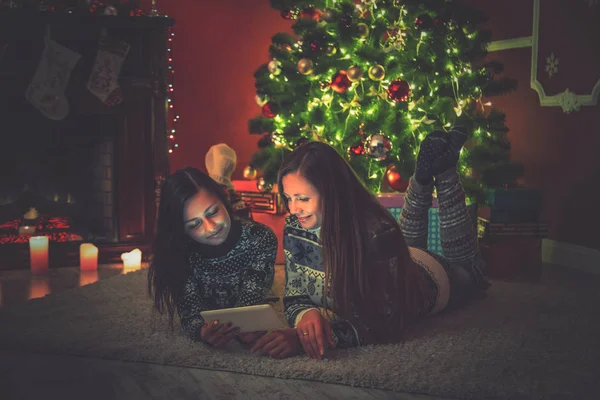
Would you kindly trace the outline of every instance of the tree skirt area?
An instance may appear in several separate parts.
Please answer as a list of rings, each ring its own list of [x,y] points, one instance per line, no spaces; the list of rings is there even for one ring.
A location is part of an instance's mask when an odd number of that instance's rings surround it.
[[[413,329],[404,343],[392,345],[374,345],[330,351],[325,360],[311,360],[303,355],[279,361],[255,355],[236,343],[226,350],[218,350],[185,339],[178,328],[171,334],[166,328],[166,318],[151,312],[151,302],[147,294],[147,270],[142,270],[17,305],[0,309],[0,349],[31,351],[222,370],[280,378],[292,378],[441,396],[478,399],[488,398],[535,399],[596,398],[599,389],[598,376],[600,369],[600,325],[597,308],[600,303],[600,292],[595,285],[583,289],[579,286],[494,282],[486,298],[459,310],[432,317]],[[278,282],[274,290],[280,296],[282,283]]]

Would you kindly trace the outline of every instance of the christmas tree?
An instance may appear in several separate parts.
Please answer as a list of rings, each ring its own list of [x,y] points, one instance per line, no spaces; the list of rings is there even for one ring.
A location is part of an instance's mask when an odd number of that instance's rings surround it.
[[[521,165],[511,161],[504,114],[492,108],[488,98],[515,89],[516,81],[498,76],[502,71],[502,63],[485,59],[491,32],[477,28],[487,19],[480,11],[446,0],[271,0],[271,6],[280,11],[283,18],[295,20],[292,26],[295,36],[285,33],[274,34],[269,51],[271,59],[255,71],[256,103],[262,107],[261,114],[249,121],[249,133],[262,135],[248,169],[261,171],[261,187],[274,182],[282,157],[306,141],[320,140],[330,144],[345,157],[369,189],[375,193],[386,189],[405,190],[407,179],[413,174],[420,141],[434,129],[448,130],[458,124],[468,127],[470,138],[461,154],[459,169],[467,194],[473,199],[481,200],[484,187],[512,185],[523,172]]]

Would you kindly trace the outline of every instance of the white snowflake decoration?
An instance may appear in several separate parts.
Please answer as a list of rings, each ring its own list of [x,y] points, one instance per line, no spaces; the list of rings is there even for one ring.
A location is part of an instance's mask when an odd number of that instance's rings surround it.
[[[598,4],[599,2],[599,0],[584,0],[589,6],[590,7],[591,7]]]
[[[550,56],[546,58],[546,71],[548,74],[550,78],[554,75],[558,73],[558,68],[559,60],[556,56],[552,52]]]

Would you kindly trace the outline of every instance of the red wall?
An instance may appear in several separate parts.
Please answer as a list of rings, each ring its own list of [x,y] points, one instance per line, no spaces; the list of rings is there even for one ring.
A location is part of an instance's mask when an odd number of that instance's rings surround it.
[[[158,2],[160,9],[176,20],[173,51],[176,74],[176,107],[181,118],[178,129],[178,148],[171,157],[171,172],[188,165],[205,170],[204,157],[209,147],[215,143],[225,142],[237,152],[238,164],[233,179],[242,179],[242,171],[249,161],[252,154],[257,148],[256,144],[260,136],[248,134],[247,121],[261,112],[254,99],[255,94],[253,74],[260,65],[269,61],[268,47],[274,34],[281,31],[291,32],[289,21],[282,19],[278,12],[270,7],[268,0],[216,0],[210,1],[178,0]]]
[[[179,0],[158,3],[170,16],[176,19],[174,53],[175,58],[177,105],[181,120],[179,128],[179,148],[171,158],[171,170],[190,165],[204,169],[204,154],[213,143],[226,142],[238,152],[238,167],[233,178],[241,180],[241,172],[255,150],[258,137],[247,134],[247,121],[260,111],[254,100],[253,72],[268,59],[268,48],[271,36],[280,31],[289,31],[290,23],[280,17],[278,12],[270,8],[268,0],[222,0],[216,1]],[[597,125],[600,106],[584,107],[578,112],[566,114],[558,107],[541,107],[537,93],[529,87],[531,47],[491,53],[493,57],[504,61],[506,75],[519,80],[519,89],[510,95],[492,99],[494,105],[506,111],[514,159],[523,162],[526,168],[525,180],[529,186],[542,189],[545,196],[543,215],[550,225],[550,238],[557,240],[600,249],[597,230],[600,225],[600,214],[594,208],[600,180],[600,130]],[[511,0],[500,2],[467,1],[484,8],[489,17],[494,40],[508,39],[531,35],[533,1]],[[579,42],[566,39],[564,19],[557,15],[555,42],[558,47],[581,48],[578,64],[590,69],[589,57],[596,57]],[[564,71],[570,59],[562,57],[560,67]]]

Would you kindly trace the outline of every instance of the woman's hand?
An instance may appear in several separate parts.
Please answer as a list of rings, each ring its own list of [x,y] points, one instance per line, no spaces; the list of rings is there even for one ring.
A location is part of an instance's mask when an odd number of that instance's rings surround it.
[[[258,353],[279,359],[285,358],[299,353],[301,349],[300,343],[296,333],[296,329],[292,328],[288,328],[271,332],[264,335],[255,343],[251,350],[252,353]]]
[[[330,347],[334,347],[332,329],[330,323],[322,315],[317,308],[307,312],[303,315],[296,328],[297,334],[306,354],[311,358],[316,359],[321,359],[325,352],[325,342],[326,340]]]
[[[205,323],[201,328],[200,333],[200,340],[217,348],[222,348],[226,346],[238,332],[240,328],[232,327],[231,323],[227,323],[219,326],[219,321],[215,320],[209,323]]]
[[[243,343],[247,345],[252,345],[261,337],[266,334],[266,331],[258,331],[256,332],[252,332],[238,333],[237,336],[239,340]]]

